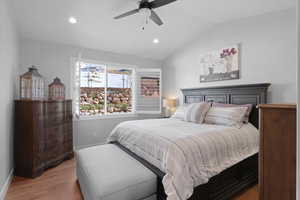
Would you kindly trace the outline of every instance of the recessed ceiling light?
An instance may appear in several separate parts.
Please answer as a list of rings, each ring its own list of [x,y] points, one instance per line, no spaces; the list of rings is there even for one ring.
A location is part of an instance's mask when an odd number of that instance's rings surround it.
[[[153,39],[153,43],[156,44],[160,43],[159,42],[159,40],[160,39],[157,38]]]
[[[69,19],[69,23],[74,24],[78,23],[77,22],[77,19],[74,17],[70,17]]]

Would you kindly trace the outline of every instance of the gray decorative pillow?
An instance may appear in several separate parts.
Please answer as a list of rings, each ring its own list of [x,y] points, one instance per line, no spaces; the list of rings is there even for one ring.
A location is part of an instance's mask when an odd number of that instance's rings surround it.
[[[184,121],[198,123],[203,123],[205,116],[209,109],[210,109],[211,103],[206,102],[203,102],[199,103],[193,103],[189,105],[188,106],[185,110],[184,113]]]
[[[205,123],[209,124],[213,124],[229,126],[235,126],[239,128],[242,126],[244,118],[245,115],[248,110],[248,107],[211,107],[208,112],[205,118]]]

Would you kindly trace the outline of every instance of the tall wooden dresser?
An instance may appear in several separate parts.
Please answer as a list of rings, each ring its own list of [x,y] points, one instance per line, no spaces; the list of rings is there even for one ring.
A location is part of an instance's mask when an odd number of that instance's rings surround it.
[[[16,100],[15,103],[15,124],[14,149],[15,175],[25,177],[33,178],[42,174],[45,169],[55,166],[65,160],[73,157],[73,134],[72,111],[72,100],[58,101],[38,101]]]
[[[275,105],[267,104],[265,105],[260,105],[260,160],[259,184],[260,196],[260,200],[296,200],[296,105]]]

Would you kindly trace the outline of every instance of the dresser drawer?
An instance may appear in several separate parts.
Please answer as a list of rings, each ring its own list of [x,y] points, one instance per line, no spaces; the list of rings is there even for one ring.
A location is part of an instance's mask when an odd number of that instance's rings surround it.
[[[65,122],[63,125],[63,129],[65,134],[69,134],[72,133],[73,129],[73,123],[69,121],[70,122]]]
[[[45,140],[46,146],[52,143],[62,143],[64,139],[64,129],[63,125],[59,125],[59,126],[47,128],[45,130]]]
[[[73,141],[71,140],[69,141],[64,142],[63,146],[66,152],[70,152],[73,151]]]
[[[65,109],[68,113],[72,113],[72,102],[66,102],[65,105]]]
[[[54,162],[60,158],[64,151],[64,147],[61,145],[55,145],[57,146],[52,146],[48,148],[46,154],[47,160],[49,163]]]
[[[67,113],[64,113],[64,120],[67,122],[72,122],[73,120],[73,113],[69,112],[65,112]]]
[[[46,104],[45,107],[46,113],[52,113],[63,112],[65,110],[64,105],[66,105],[62,102],[50,102]]]
[[[62,124],[66,121],[65,116],[65,114],[61,112],[57,113],[53,113],[49,114],[45,117],[45,126],[46,128],[51,127],[57,126]]]

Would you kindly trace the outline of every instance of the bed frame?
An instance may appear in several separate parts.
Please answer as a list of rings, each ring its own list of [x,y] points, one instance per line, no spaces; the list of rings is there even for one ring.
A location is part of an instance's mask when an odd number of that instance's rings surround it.
[[[228,200],[248,187],[252,186],[258,182],[258,153],[227,169],[210,179],[208,183],[196,187],[192,196],[188,200]],[[204,101],[233,104],[253,104],[253,110],[250,116],[250,122],[258,128],[259,122],[259,117],[257,105],[267,103],[267,91],[270,84],[268,83],[264,83],[260,84],[254,84],[230,86],[212,87],[198,88],[182,89],[184,103],[194,103]],[[139,161],[156,174],[158,178],[157,199],[160,200],[166,200],[166,196],[162,182],[162,178],[166,174],[153,165],[130,151],[123,146],[117,143],[118,146]]]

